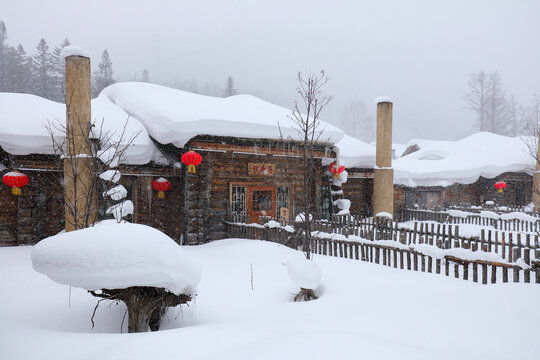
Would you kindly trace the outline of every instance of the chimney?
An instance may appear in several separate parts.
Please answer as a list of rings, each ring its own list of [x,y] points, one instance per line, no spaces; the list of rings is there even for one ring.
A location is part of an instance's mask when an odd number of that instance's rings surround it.
[[[394,190],[393,183],[392,154],[392,119],[393,103],[389,98],[385,97],[376,98],[377,106],[377,120],[376,143],[376,166],[374,170],[374,215],[384,212],[391,214],[393,217],[393,194]]]
[[[66,232],[86,227],[94,223],[97,217],[97,198],[94,180],[94,169],[89,138],[91,119],[91,97],[90,58],[88,52],[77,46],[66,46],[59,55],[65,59],[65,71],[66,129],[66,140],[64,164],[64,188],[65,222]]]

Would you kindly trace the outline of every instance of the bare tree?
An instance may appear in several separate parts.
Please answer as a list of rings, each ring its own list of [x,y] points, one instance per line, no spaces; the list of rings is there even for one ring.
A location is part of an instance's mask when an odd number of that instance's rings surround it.
[[[76,147],[76,136],[86,129],[76,129],[74,125],[68,126],[58,121],[48,121],[47,129],[51,137],[54,151],[64,162],[64,171],[68,178],[64,180],[73,184],[72,188],[73,194],[64,197],[66,212],[66,220],[74,229],[89,227],[95,222],[97,215],[95,206],[98,200],[98,184],[100,180],[99,175],[112,168],[116,167],[139,133],[127,137],[126,129],[129,119],[129,115],[120,133],[104,130],[104,119],[99,123],[86,124],[90,127],[90,135],[87,139],[83,137],[85,151],[78,154],[72,150]],[[79,181],[79,177],[83,171],[89,172],[91,179],[88,186],[87,182]],[[66,106],[70,107],[70,99],[66,96]],[[82,212],[79,205],[82,200],[84,204]],[[78,124],[78,122],[71,123]]]
[[[305,76],[299,71],[297,78],[299,85],[297,88],[297,93],[300,98],[300,102],[296,101],[293,112],[290,118],[295,122],[298,127],[297,131],[303,148],[302,159],[302,171],[303,189],[301,201],[301,206],[303,211],[302,232],[302,249],[307,259],[311,258],[312,237],[311,234],[311,222],[315,207],[312,187],[314,183],[315,169],[314,151],[316,143],[322,135],[324,129],[321,128],[320,117],[321,112],[332,99],[331,97],[323,93],[323,88],[329,79],[322,69],[319,74],[309,74]]]
[[[352,136],[367,142],[375,141],[376,129],[376,122],[373,115],[368,113],[365,104],[361,101],[353,101],[344,107],[340,119],[336,125],[347,132]]]
[[[534,94],[532,98],[530,103],[525,110],[526,115],[525,116],[525,122],[527,127],[536,129],[540,128],[540,95]]]
[[[470,90],[464,96],[468,104],[468,108],[472,110],[476,113],[480,131],[488,131],[487,116],[488,76],[484,71],[480,71],[475,74],[471,74],[468,84]]]

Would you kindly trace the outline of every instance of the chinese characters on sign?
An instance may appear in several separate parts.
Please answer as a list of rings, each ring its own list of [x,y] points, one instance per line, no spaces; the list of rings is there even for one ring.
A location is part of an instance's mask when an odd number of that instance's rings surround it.
[[[267,163],[249,163],[248,166],[248,175],[265,176],[275,176],[276,172],[276,166],[275,164]]]

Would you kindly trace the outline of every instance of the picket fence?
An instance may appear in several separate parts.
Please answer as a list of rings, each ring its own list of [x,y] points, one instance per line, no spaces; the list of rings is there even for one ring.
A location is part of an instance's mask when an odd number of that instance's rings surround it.
[[[508,253],[509,259],[522,259],[523,263],[527,264],[524,268],[517,264],[511,264],[491,261],[462,259],[454,256],[445,256],[441,259],[412,249],[399,246],[383,245],[376,243],[378,239],[388,239],[390,234],[396,234],[395,230],[381,224],[372,224],[371,229],[358,227],[353,228],[352,232],[359,236],[372,240],[372,242],[361,242],[332,239],[329,230],[332,226],[331,222],[313,222],[314,227],[320,226],[321,235],[313,237],[312,251],[317,254],[360,260],[397,268],[445,275],[481,283],[496,283],[498,278],[503,282],[508,282],[510,273],[513,282],[536,283],[540,284],[540,251],[531,247],[514,245]],[[246,224],[227,222],[227,228],[228,236],[232,237],[254,239],[276,242],[296,249],[301,243],[297,233],[280,227],[273,228],[257,224]],[[443,242],[442,231],[439,237],[432,233],[423,233],[419,230],[402,229],[404,236],[393,240],[398,241],[403,244],[424,243],[441,247],[449,245],[454,242],[447,237]],[[478,242],[469,242],[473,240],[461,238],[460,246],[464,248],[470,248],[474,251],[483,250],[488,251],[489,242],[480,243],[482,247],[478,247]],[[334,233],[345,233],[349,230],[332,231]],[[492,250],[494,245],[492,241]]]
[[[506,231],[515,231],[533,233],[540,233],[540,218],[533,221],[521,219],[495,219],[477,214],[472,214],[466,217],[454,217],[445,212],[404,208],[400,210],[400,215],[399,217],[401,221],[434,221],[442,223],[463,224],[471,224],[487,226],[491,226],[499,230]]]

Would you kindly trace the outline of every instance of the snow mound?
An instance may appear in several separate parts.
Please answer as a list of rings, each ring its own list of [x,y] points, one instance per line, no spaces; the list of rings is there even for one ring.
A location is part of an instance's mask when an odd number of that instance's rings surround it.
[[[164,288],[175,294],[188,294],[193,292],[200,279],[200,269],[189,261],[182,248],[169,237],[156,229],[144,225],[128,223],[118,223],[112,219],[100,223],[93,227],[55,235],[39,242],[34,248],[31,256],[34,269],[59,283],[90,290],[107,289],[119,289],[135,286],[146,286]]]
[[[301,288],[315,290],[320,286],[321,280],[322,275],[320,267],[314,261],[303,258],[293,258],[288,260],[284,262],[284,266],[285,266],[292,282],[297,286]]]
[[[380,212],[376,214],[376,217],[381,218],[393,219],[393,218],[392,214],[391,214],[387,212]]]
[[[393,161],[394,175],[394,184],[409,186],[415,185],[420,186],[449,186],[456,183],[463,184],[470,184],[476,182],[481,176],[489,179],[494,178],[506,172],[524,172],[532,175],[535,164],[534,160],[529,153],[527,138],[517,137],[510,137],[484,132],[480,132],[455,142],[445,141],[423,141],[421,149]]]

